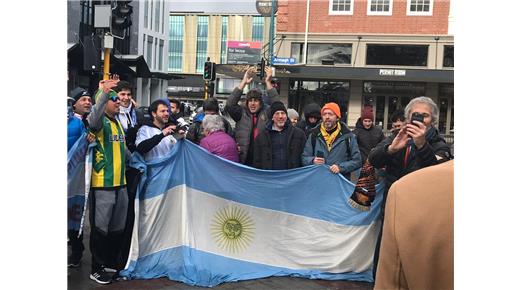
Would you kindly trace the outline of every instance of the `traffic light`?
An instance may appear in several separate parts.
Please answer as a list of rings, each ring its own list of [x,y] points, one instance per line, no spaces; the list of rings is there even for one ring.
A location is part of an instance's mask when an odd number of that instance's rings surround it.
[[[261,80],[264,76],[265,66],[265,60],[263,57],[261,60],[257,65],[256,75],[260,77]]]
[[[216,74],[215,67],[215,63],[208,61],[207,60],[204,64],[204,66],[203,79],[207,81],[214,81],[215,79]]]
[[[125,29],[129,28],[132,24],[131,15],[133,12],[133,7],[129,5],[130,1],[114,1],[111,17],[111,22],[110,31],[113,36],[122,39],[125,37]]]

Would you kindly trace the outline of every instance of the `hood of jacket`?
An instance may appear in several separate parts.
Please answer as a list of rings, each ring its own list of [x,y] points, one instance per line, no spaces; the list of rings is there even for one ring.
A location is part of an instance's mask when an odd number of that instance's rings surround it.
[[[358,119],[355,126],[356,128],[361,129],[368,131],[372,130],[374,127],[374,123],[372,123],[372,126],[368,129],[367,129],[363,126],[363,122],[361,118],[358,118]]]
[[[317,118],[318,120],[321,118],[320,107],[318,104],[314,103],[310,103],[305,106],[304,109],[305,120],[308,122],[308,118],[311,116],[313,116]]]

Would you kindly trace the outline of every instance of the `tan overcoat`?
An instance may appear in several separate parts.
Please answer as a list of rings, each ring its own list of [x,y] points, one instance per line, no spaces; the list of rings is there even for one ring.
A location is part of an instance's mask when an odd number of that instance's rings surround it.
[[[416,171],[405,176],[393,184],[389,191],[387,200],[382,242],[374,289],[453,289],[454,270],[453,261],[453,226],[454,162],[452,160],[438,165],[429,167]]]

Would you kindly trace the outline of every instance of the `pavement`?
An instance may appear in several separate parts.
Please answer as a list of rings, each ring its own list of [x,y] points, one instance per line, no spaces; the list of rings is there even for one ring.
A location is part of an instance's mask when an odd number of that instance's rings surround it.
[[[87,218],[85,223],[84,234],[84,241],[85,249],[81,263],[78,268],[68,268],[67,287],[70,290],[85,290],[90,289],[117,290],[121,289],[128,290],[197,290],[205,289],[228,290],[248,289],[253,290],[273,290],[271,289],[291,290],[373,290],[373,283],[349,281],[340,281],[314,280],[302,278],[288,277],[275,277],[227,283],[222,284],[212,288],[192,286],[164,278],[145,280],[135,280],[115,282],[107,285],[102,285],[90,280],[90,264],[91,256],[89,248],[89,244],[90,226]],[[70,246],[67,251],[70,255]]]

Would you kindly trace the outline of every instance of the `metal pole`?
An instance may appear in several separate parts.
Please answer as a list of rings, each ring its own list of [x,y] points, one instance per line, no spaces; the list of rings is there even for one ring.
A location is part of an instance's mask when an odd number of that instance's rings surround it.
[[[310,4],[310,0],[307,0],[306,15],[306,23],[305,36],[303,52],[303,59],[302,63],[305,64],[306,64],[307,58],[307,48],[308,34],[309,20]]]
[[[206,79],[205,83],[204,92],[204,100],[207,100],[208,99],[209,91],[209,83]]]
[[[273,44],[274,36],[274,17],[275,5],[275,0],[272,0],[271,3],[271,14],[270,18],[269,43],[269,54],[268,65],[271,66],[272,64],[273,57],[274,43]]]
[[[103,80],[107,80],[109,79],[110,63],[110,48],[105,48],[104,53],[104,65]]]

